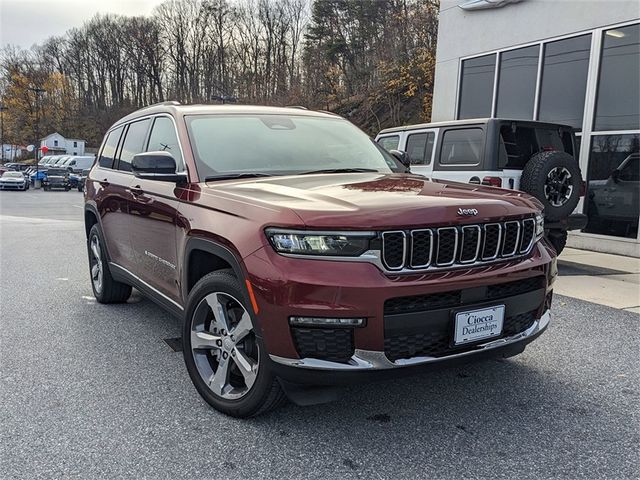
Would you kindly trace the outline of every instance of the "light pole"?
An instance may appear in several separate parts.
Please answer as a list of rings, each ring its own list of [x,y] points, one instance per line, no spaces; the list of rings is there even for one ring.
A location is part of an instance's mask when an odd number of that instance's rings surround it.
[[[5,159],[5,154],[4,141],[5,139],[4,134],[4,130],[3,113],[6,109],[5,105],[4,107],[4,102],[0,103],[0,143],[2,150],[1,158],[1,162],[4,163]]]
[[[40,94],[41,94],[47,91],[42,88],[34,87],[36,88],[28,88],[35,93],[35,105],[36,109],[35,114],[35,118],[34,133],[36,138],[34,144],[34,154],[36,170],[36,182],[38,179],[39,168],[38,155],[39,145],[40,141],[39,136],[39,121],[40,99]]]

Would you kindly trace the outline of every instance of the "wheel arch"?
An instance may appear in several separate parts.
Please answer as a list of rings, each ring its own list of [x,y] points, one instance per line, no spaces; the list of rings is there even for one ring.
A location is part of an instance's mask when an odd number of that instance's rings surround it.
[[[241,261],[236,254],[227,247],[215,241],[207,239],[191,237],[186,242],[183,264],[182,281],[182,293],[185,303],[190,291],[200,278],[211,272],[224,269],[232,269],[235,275],[242,284],[247,277]],[[251,301],[245,287],[245,301]]]

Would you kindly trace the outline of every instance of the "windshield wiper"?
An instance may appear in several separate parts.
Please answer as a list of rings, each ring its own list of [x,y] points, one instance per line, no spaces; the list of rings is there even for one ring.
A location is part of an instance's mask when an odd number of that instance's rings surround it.
[[[250,178],[261,177],[269,177],[273,175],[265,173],[257,172],[243,172],[241,173],[234,173],[222,174],[204,177],[204,181],[212,181],[232,179]]]
[[[317,174],[330,173],[350,173],[373,172],[380,172],[376,169],[362,168],[337,168],[335,169],[323,169],[303,172],[299,175]]]

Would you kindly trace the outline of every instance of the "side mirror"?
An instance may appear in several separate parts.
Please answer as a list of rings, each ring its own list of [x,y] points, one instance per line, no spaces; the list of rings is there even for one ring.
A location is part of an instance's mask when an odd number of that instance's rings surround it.
[[[404,151],[396,150],[390,150],[390,153],[404,166],[409,170],[411,165],[409,156]]]
[[[171,153],[164,151],[142,152],[134,156],[132,162],[132,171],[135,176],[139,178],[160,181],[178,183],[182,183],[186,181],[186,173],[176,173],[176,163]]]

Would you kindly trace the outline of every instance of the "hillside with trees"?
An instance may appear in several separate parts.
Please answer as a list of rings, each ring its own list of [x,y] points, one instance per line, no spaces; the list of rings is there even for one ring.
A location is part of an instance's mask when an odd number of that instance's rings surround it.
[[[166,100],[177,100],[184,103],[219,103],[233,101],[246,104],[297,105],[338,112],[372,135],[384,127],[430,119],[438,8],[438,0],[166,0],[148,17],[100,15],[60,37],[54,37],[28,50],[8,46],[2,50],[0,61],[0,91],[4,108],[5,143],[34,143],[37,117],[40,133],[59,132],[67,136],[85,138],[90,146],[98,146],[108,126],[125,114],[146,105]],[[34,89],[45,89],[37,98]]]

